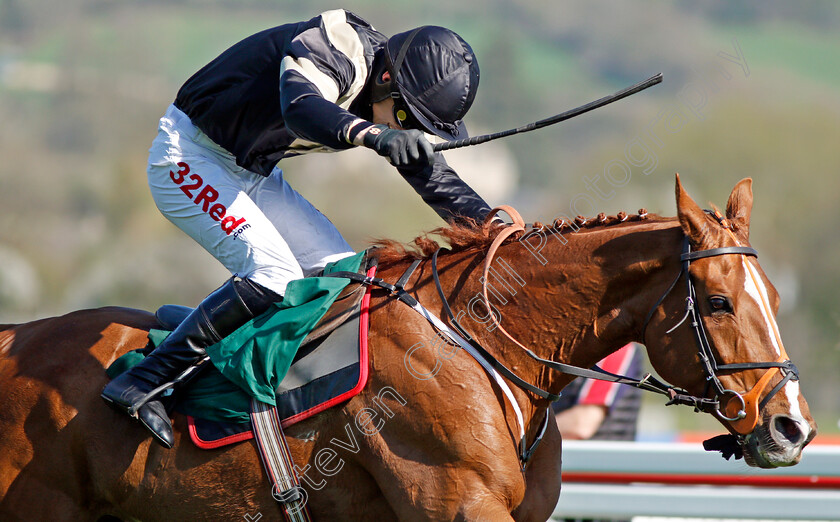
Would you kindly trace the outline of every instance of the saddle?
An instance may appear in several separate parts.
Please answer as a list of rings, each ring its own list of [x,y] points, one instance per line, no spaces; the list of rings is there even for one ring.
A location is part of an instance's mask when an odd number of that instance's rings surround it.
[[[311,333],[307,335],[302,345],[301,350],[310,344],[326,336],[352,316],[354,310],[360,303],[364,295],[364,288],[357,285],[350,285],[341,292],[333,305],[324,317],[320,320]],[[155,317],[161,330],[173,331],[195,308],[180,305],[168,304],[160,307],[155,313]]]
[[[368,377],[367,350],[368,310],[371,288],[351,282],[340,292],[332,305],[303,341],[293,360],[288,372],[276,389],[276,411],[283,427],[287,427],[357,395],[363,389]],[[199,448],[208,449],[220,447],[252,438],[251,424],[203,419],[187,414],[189,431],[192,440]],[[179,305],[164,305],[156,311],[155,316],[162,330],[171,330],[178,326],[193,309]],[[365,274],[372,277],[376,269],[375,263],[371,263]]]

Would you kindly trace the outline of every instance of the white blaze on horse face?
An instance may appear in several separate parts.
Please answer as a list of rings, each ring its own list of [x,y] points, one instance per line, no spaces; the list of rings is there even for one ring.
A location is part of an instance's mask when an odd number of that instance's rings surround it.
[[[745,289],[750,296],[757,302],[768,329],[768,333],[776,353],[780,358],[783,352],[783,346],[778,326],[771,308],[767,290],[760,276],[744,255],[742,261],[746,272]],[[797,423],[806,436],[810,432],[810,427],[802,414],[799,404],[800,390],[798,381],[789,381],[784,385],[785,395],[790,406],[789,414]]]
[[[799,404],[800,389],[798,381],[790,381],[786,383],[784,388],[786,397],[790,405],[790,416],[797,421],[801,430],[807,434],[811,430],[808,424],[804,419]]]
[[[773,317],[766,288],[757,272],[747,260],[746,256],[742,256],[742,261],[747,275],[745,279],[745,290],[757,303],[767,326],[770,339],[777,356],[781,357],[782,351],[782,343],[777,324],[774,317]]]

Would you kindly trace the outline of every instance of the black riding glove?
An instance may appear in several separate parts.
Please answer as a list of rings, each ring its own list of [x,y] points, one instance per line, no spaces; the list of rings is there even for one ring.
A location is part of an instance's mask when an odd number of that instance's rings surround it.
[[[405,130],[391,129],[386,125],[378,124],[370,127],[363,137],[363,145],[376,151],[379,155],[387,157],[392,165],[399,167],[414,165],[430,165],[434,163],[434,150],[432,145],[419,130]]]

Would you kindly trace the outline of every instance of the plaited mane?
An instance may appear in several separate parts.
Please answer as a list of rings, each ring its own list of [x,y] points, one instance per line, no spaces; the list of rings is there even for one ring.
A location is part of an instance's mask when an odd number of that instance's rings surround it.
[[[487,249],[503,226],[497,222],[480,224],[471,219],[463,224],[457,224],[432,230],[417,237],[408,244],[388,239],[377,239],[372,244],[381,263],[393,263],[430,257],[441,245],[429,236],[438,236],[446,242],[450,251],[455,252]],[[564,219],[555,219],[550,228],[556,232],[570,231],[575,233],[584,232],[593,229],[635,222],[662,219],[658,215],[650,214],[644,209],[640,209],[636,215],[630,215],[622,211],[612,217],[602,213],[593,218],[575,217],[573,224]],[[540,222],[534,222],[530,230],[543,229],[550,226]],[[511,236],[511,240],[516,240],[525,235],[521,232]]]

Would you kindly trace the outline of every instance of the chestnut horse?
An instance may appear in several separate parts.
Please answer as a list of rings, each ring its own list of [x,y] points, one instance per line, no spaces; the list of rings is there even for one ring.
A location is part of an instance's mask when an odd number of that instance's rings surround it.
[[[751,180],[742,180],[731,193],[724,218],[707,215],[687,194],[676,178],[678,218],[620,215],[589,224],[556,221],[518,234],[498,248],[489,309],[483,302],[482,263],[499,225],[437,231],[448,237],[453,250],[436,258],[443,292],[464,331],[525,381],[557,395],[574,377],[545,368],[509,339],[489,317],[492,312],[511,337],[543,358],[587,368],[628,341],[644,342],[657,374],[697,399],[717,400],[713,413],[740,444],[748,464],[766,467],[794,465],[817,430],[787,358],[774,319],[780,298],[747,246],[752,198]],[[509,397],[467,352],[444,342],[425,318],[380,290],[374,290],[370,330],[370,380],[364,392],[344,404],[287,428],[289,442],[314,520],[547,520],[557,504],[560,490],[560,435],[552,421],[524,472],[519,458],[520,414],[528,446],[538,435],[549,401],[511,384]],[[156,324],[151,313],[121,308],[104,308],[0,328],[0,516],[1,520],[231,520],[280,519],[280,513],[252,442],[207,451],[195,448],[186,435],[184,416],[175,415],[176,445],[169,451],[153,443],[144,429],[108,408],[98,395],[106,382],[104,369],[124,352],[145,346],[147,330]],[[416,257],[422,260],[405,288],[428,309],[443,318],[446,309],[434,283],[429,255],[436,246],[421,238],[419,251],[411,254],[392,245],[381,247],[380,277],[393,283]],[[698,355],[698,331],[707,341],[711,363]],[[692,262],[680,261],[684,243],[691,246]],[[722,389],[708,387],[709,368]],[[697,313],[703,330],[692,328],[692,313]]]

